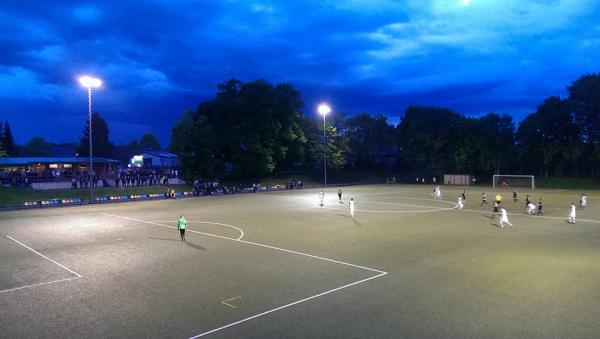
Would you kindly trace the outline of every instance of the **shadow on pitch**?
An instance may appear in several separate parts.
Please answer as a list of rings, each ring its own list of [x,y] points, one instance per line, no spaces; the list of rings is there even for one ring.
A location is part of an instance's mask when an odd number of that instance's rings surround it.
[[[356,219],[351,217],[350,215],[346,214],[338,214],[340,213],[336,214],[337,215],[343,217],[352,219],[353,223],[355,226],[362,227],[362,226],[358,221],[357,223]]]
[[[207,251],[205,250],[207,249],[199,245],[192,243],[188,241],[185,241],[184,244],[195,249]],[[152,237],[147,237],[147,238],[155,240],[170,241],[181,242],[181,239],[166,238]]]
[[[198,250],[201,250],[206,251],[206,248],[203,247],[199,245],[189,242],[186,240],[184,243],[188,246]]]

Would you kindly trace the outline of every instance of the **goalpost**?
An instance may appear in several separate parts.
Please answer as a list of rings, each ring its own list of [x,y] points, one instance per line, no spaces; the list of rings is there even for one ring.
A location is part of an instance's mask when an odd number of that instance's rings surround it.
[[[531,175],[493,175],[493,188],[502,187],[502,184],[505,183],[510,187],[524,187],[528,188],[535,189],[535,176]]]

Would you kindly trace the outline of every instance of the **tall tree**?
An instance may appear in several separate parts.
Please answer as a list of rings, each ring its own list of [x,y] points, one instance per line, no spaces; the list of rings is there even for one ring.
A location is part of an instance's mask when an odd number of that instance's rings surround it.
[[[94,157],[112,157],[113,151],[113,146],[109,139],[109,129],[105,120],[101,117],[99,113],[92,113],[92,143],[93,148],[92,152]],[[89,156],[89,120],[86,121],[82,137],[80,139],[80,144],[78,151],[79,156]]]
[[[161,146],[159,141],[157,137],[152,133],[145,133],[139,141],[139,147],[143,150],[160,150]]]
[[[211,154],[214,160],[210,163],[222,164],[229,174],[247,177],[260,177],[272,172],[280,164],[289,163],[289,150],[294,149],[295,156],[300,153],[299,148],[303,142],[303,133],[300,127],[300,110],[303,104],[298,92],[289,84],[273,85],[263,80],[246,83],[233,79],[219,85],[219,91],[214,99],[203,103],[192,113],[186,112],[183,118],[172,131],[171,142],[171,149],[176,150],[184,156],[193,154]],[[212,132],[207,135],[195,134],[197,143],[212,147],[195,153],[194,147],[182,140],[182,131],[187,131],[180,123],[185,120],[196,125],[190,133],[208,128]],[[190,172],[202,169],[194,168]]]
[[[34,137],[26,144],[22,147],[21,151],[21,155],[28,157],[48,157],[52,156],[52,152],[54,144],[47,142],[44,138],[38,137]]]
[[[170,147],[170,151],[178,155],[182,162],[182,166],[189,181],[197,176],[213,179],[221,177],[224,173],[224,164],[221,157],[219,139],[207,117],[192,110],[186,110],[181,118],[173,127],[171,135]]]
[[[354,163],[356,168],[365,169],[381,169],[386,166],[385,162],[391,160],[387,158],[396,152],[395,132],[394,127],[387,122],[387,117],[383,115],[372,116],[366,113],[353,116],[347,119],[346,124],[346,130],[345,134],[348,140],[348,157]],[[392,163],[395,163],[395,159],[392,159]]]
[[[307,116],[303,116],[302,125],[306,139],[305,152],[305,164],[309,169],[319,170],[323,168],[324,154],[323,125],[322,120]],[[328,169],[338,169],[343,168],[346,164],[346,155],[348,151],[348,143],[347,139],[333,123],[339,120],[333,114],[330,120],[332,123],[326,123],[325,127],[326,149],[326,164]],[[340,122],[339,124],[341,127],[344,123]]]
[[[398,126],[398,132],[399,144],[414,169],[437,169],[454,170],[456,167],[456,154],[459,138],[462,137],[461,132],[461,127],[464,122],[463,116],[451,110],[434,107],[410,106],[407,109],[403,118]]]
[[[507,114],[501,115],[490,113],[478,119],[475,127],[479,134],[479,144],[480,166],[487,172],[492,171],[497,174],[508,169],[514,147],[514,142],[515,136],[513,118]]]
[[[568,102],[557,97],[549,97],[538,107],[536,112],[525,118],[521,123],[517,132],[517,143],[520,154],[526,159],[536,172],[548,177],[551,170],[557,176],[561,176],[566,162],[575,160],[579,154],[579,143],[578,136],[579,130],[570,111]],[[541,173],[537,167],[538,164],[543,166]]]
[[[590,171],[593,176],[600,176],[600,171],[598,171],[598,165],[600,161],[600,73],[593,73],[584,76],[573,82],[568,88],[569,96],[568,100],[576,122],[580,129],[582,139],[587,147],[587,155],[585,158],[589,159]]]
[[[18,154],[18,149],[14,142],[14,141],[11,129],[8,121],[5,121],[4,126],[4,130],[2,134],[2,140],[4,147],[6,151],[9,156],[17,156]]]

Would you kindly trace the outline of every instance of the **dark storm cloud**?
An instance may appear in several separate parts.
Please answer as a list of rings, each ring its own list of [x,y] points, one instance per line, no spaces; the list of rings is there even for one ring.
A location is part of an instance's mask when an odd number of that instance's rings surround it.
[[[170,136],[170,127],[186,107],[192,107],[215,94],[217,84],[233,77],[247,82],[262,78],[272,82],[291,82],[301,91],[309,115],[320,100],[328,100],[336,109],[352,114],[360,112],[383,113],[396,123],[408,104],[444,106],[471,115],[480,115],[491,111],[512,114],[518,119],[533,110],[547,95],[565,95],[565,86],[586,72],[597,72],[600,65],[597,56],[600,51],[599,5],[593,0],[534,1],[494,0],[316,1],[95,1],[81,2],[51,0],[47,1],[3,1],[0,5],[0,101],[0,120],[9,118],[18,142],[24,142],[36,134],[55,141],[77,140],[85,120],[86,92],[77,86],[76,77],[83,72],[101,76],[106,84],[94,95],[94,107],[108,119],[113,141],[126,142],[148,131],[155,132],[165,144]]]

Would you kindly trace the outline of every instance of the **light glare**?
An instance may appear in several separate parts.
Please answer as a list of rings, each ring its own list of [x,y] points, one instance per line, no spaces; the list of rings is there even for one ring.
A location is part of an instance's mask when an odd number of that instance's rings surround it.
[[[79,76],[79,81],[82,86],[88,88],[97,88],[101,86],[102,85],[102,81],[98,78],[94,78],[89,76],[81,76],[80,78]]]
[[[318,112],[322,115],[326,115],[331,112],[331,108],[326,104],[320,104],[318,107]]]

